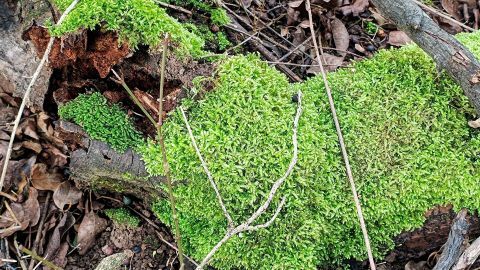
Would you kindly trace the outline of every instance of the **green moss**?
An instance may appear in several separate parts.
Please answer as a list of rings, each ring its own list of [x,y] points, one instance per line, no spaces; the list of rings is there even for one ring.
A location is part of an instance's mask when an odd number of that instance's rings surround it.
[[[304,94],[304,111],[299,128],[299,160],[292,176],[287,179],[268,213],[259,222],[264,222],[276,207],[280,195],[286,196],[286,205],[271,227],[235,237],[219,250],[211,263],[218,269],[314,269],[318,266],[340,264],[348,258],[365,259],[366,254],[337,139],[321,77],[315,77],[302,84],[290,85],[284,76],[254,56],[232,58],[221,64],[217,87],[201,101],[190,107],[188,114],[194,134],[233,219],[239,224],[249,216],[265,197],[273,182],[285,172],[292,154],[292,121],[297,106],[291,102],[291,96],[300,88]],[[356,63],[351,67],[328,75],[345,137],[375,256],[380,259],[394,245],[392,238],[402,232],[422,226],[425,211],[436,205],[453,204],[457,207],[480,208],[478,157],[480,153],[480,135],[467,126],[465,116],[473,113],[460,88],[444,76],[438,76],[431,60],[415,45],[396,50],[381,51],[372,59]],[[190,142],[181,116],[177,110],[165,124],[166,143],[171,167],[177,186],[175,190],[182,234],[188,254],[197,259],[202,259],[224,234],[227,226],[212,189]],[[142,149],[149,173],[162,174],[160,149],[151,143]],[[168,202],[164,200],[155,204],[154,209],[163,222],[172,224]],[[480,55],[479,34],[460,37],[463,42]]]
[[[211,16],[210,18],[213,24],[220,26],[222,26],[226,25],[230,23],[230,19],[228,16],[228,15],[224,9],[220,8],[216,8],[211,10]]]
[[[220,8],[216,8],[213,1],[195,0],[169,0],[165,1],[176,5],[185,6],[189,6],[194,8],[205,13],[210,14],[210,19],[212,23],[218,26],[223,26],[230,23],[230,19],[227,13],[224,9]]]
[[[135,47],[140,44],[149,45],[155,47],[159,45],[163,38],[165,33],[169,33],[173,41],[178,43],[177,52],[183,55],[191,54],[193,56],[200,56],[204,54],[202,50],[204,43],[202,39],[188,31],[175,19],[169,16],[164,9],[157,6],[153,0],[82,0],[59,27],[56,27],[50,30],[54,35],[59,36],[68,33],[75,32],[82,28],[93,29],[100,24],[106,30],[118,31],[121,40],[126,41],[132,46]],[[54,0],[54,2],[61,10],[65,10],[71,2],[71,0]]]
[[[59,114],[62,119],[73,121],[82,127],[92,139],[100,140],[109,144],[115,149],[119,151],[123,151],[129,148],[135,149],[139,145],[144,142],[140,133],[136,131],[131,121],[122,109],[117,104],[109,105],[106,99],[100,93],[96,92],[92,94],[82,94],[73,100],[60,107]]]
[[[107,216],[115,223],[119,225],[125,225],[129,227],[138,227],[140,220],[139,218],[130,213],[130,211],[124,208],[117,208],[113,209],[108,209],[104,211]]]
[[[365,31],[369,34],[371,35],[375,35],[377,32],[379,27],[378,26],[378,25],[370,21],[366,21],[364,25]]]

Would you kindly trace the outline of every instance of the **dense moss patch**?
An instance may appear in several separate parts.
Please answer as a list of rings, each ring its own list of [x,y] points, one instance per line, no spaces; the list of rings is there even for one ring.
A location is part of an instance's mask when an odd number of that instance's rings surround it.
[[[125,225],[125,226],[134,228],[139,226],[140,220],[140,219],[132,214],[130,211],[124,208],[111,208],[113,209],[108,209],[104,211],[107,216],[115,223],[118,225]]]
[[[219,269],[314,269],[319,265],[331,265],[350,258],[365,259],[366,255],[328,104],[321,78],[315,77],[302,84],[290,85],[284,76],[253,55],[234,57],[225,61],[219,69],[217,86],[205,99],[191,106],[188,113],[194,134],[234,220],[240,223],[253,212],[266,195],[271,185],[285,171],[292,153],[291,136],[296,105],[290,101],[297,88],[304,92],[304,111],[299,128],[299,160],[292,176],[288,178],[273,204],[273,210],[281,194],[286,196],[286,205],[271,227],[234,238],[219,250],[211,263]],[[381,51],[375,57],[328,75],[343,128],[375,255],[379,258],[394,245],[392,238],[399,233],[422,225],[425,211],[438,204],[452,204],[456,207],[480,208],[480,196],[478,162],[480,139],[478,131],[468,128],[466,117],[473,113],[460,88],[445,76],[438,76],[432,61],[415,45],[396,50]],[[169,159],[176,184],[175,190],[182,234],[188,254],[198,259],[202,259],[224,234],[227,226],[214,194],[191,145],[181,115],[177,110],[164,125]],[[151,143],[142,149],[148,169],[153,174],[162,174],[161,156],[157,146]],[[164,200],[155,204],[155,211],[165,223],[172,223],[168,203]],[[459,38],[480,57],[480,33]]]
[[[178,44],[177,50],[180,54],[185,55],[189,54],[195,57],[203,54],[204,41],[202,39],[188,31],[185,27],[174,18],[169,16],[164,9],[157,6],[153,0],[82,0],[68,16],[60,26],[51,29],[53,34],[59,36],[64,34],[78,31],[80,29],[93,29],[101,24],[104,30],[118,31],[121,40],[128,42],[131,46],[135,47],[140,44],[149,45],[154,47],[158,46],[163,39],[165,33],[169,33],[172,40]],[[61,10],[65,10],[70,4],[72,0],[54,0],[54,2]]]
[[[99,140],[108,143],[115,149],[122,152],[128,148],[134,149],[144,142],[140,133],[136,131],[131,121],[123,110],[116,104],[112,105],[108,104],[107,99],[99,93],[96,92],[92,94],[82,94],[73,100],[60,107],[59,112],[59,116],[64,119],[73,121],[82,127],[92,139]]]

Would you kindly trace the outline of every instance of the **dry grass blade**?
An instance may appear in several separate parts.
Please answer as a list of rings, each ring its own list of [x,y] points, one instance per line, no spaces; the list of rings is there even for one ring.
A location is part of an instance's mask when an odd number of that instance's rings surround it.
[[[375,270],[376,267],[372,252],[369,238],[362,210],[352,172],[347,151],[342,132],[340,124],[338,119],[334,102],[330,88],[328,82],[323,64],[322,57],[316,40],[314,37],[313,42],[316,52],[317,58],[327,94],[331,111],[339,141],[340,146],[346,169],[347,176],[349,180],[357,212],[358,217],[360,224],[369,260],[371,270]],[[306,9],[308,13],[309,19],[309,26],[312,36],[315,36],[315,33],[313,25],[312,14],[310,6],[310,0],[306,0]]]
[[[10,158],[11,156],[13,144],[18,127],[24,110],[28,99],[30,95],[31,90],[39,76],[40,72],[47,61],[50,53],[52,49],[55,37],[51,36],[43,56],[25,92],[17,115],[15,120],[6,154],[4,158],[4,164],[2,172],[0,179],[0,191],[2,191],[4,182],[6,175]],[[60,25],[64,21],[66,17],[75,7],[80,0],[73,0],[69,7],[65,11],[60,18],[56,24],[56,26]]]

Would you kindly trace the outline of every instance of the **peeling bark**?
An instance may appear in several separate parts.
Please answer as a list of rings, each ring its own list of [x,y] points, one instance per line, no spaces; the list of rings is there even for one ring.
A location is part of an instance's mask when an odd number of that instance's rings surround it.
[[[12,94],[17,97],[22,97],[30,81],[30,77],[34,74],[40,60],[37,56],[34,48],[29,43],[22,40],[21,35],[25,24],[31,24],[33,17],[38,18],[45,17],[50,11],[44,1],[39,1],[17,4],[16,1],[8,1],[2,0],[0,3],[0,92],[4,92]],[[31,105],[34,105],[34,109],[42,109],[44,98],[47,91],[51,72],[51,68],[44,68],[40,74],[39,78],[34,86],[30,99]],[[21,14],[28,8],[29,14]]]
[[[479,115],[480,115],[480,63],[471,52],[451,35],[442,29],[416,4],[411,0],[405,0],[401,1],[393,0],[370,0],[384,16],[392,21],[402,30],[421,48],[433,58],[439,70],[445,70],[462,88]]]

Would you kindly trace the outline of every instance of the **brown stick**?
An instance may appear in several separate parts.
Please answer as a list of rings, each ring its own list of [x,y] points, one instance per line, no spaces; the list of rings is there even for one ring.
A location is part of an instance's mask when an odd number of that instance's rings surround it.
[[[320,68],[328,99],[332,116],[336,130],[337,136],[338,137],[342,155],[345,165],[347,175],[351,188],[355,205],[367,252],[371,270],[375,270],[376,267],[366,226],[361,205],[350,165],[349,158],[340,124],[338,118],[334,102],[331,91],[323,64],[322,57],[320,53],[319,47],[315,38],[312,39],[316,51],[317,61]],[[309,26],[312,36],[315,36],[313,24],[312,14],[310,6],[310,0],[306,0],[306,7],[309,19]]]
[[[468,231],[469,225],[466,219],[467,211],[466,209],[462,209],[457,215],[452,225],[449,235],[443,251],[438,261],[433,270],[446,270],[450,269],[457,261],[465,249],[466,236]]]
[[[463,45],[454,37],[442,29],[412,0],[371,0],[378,10],[388,19],[392,21],[402,30],[422,49],[431,56],[440,70],[444,70],[460,85],[479,115],[480,115],[480,63],[476,57]]]
[[[32,252],[37,252],[44,224],[45,224],[46,217],[50,203],[49,202],[51,194],[49,191],[46,198],[45,203],[42,210],[41,217],[39,225],[37,229],[37,231],[33,244],[32,248]],[[31,260],[29,265],[28,270],[33,270],[34,266],[34,260]]]
[[[164,85],[165,75],[166,57],[168,48],[169,38],[167,33],[163,45],[163,49],[160,69],[160,77],[159,100],[159,122],[156,126],[157,130],[157,135],[160,146],[161,147],[163,167],[168,188],[168,192],[173,220],[174,220],[175,236],[177,242],[179,257],[180,266],[180,270],[183,270],[185,266],[184,259],[182,244],[182,241],[179,224],[179,218],[177,214],[174,195],[173,190],[173,183],[172,185],[170,166],[167,159],[167,154],[162,131],[163,98]]]

